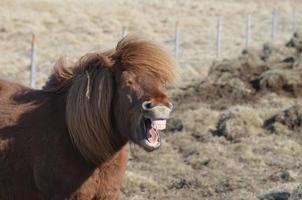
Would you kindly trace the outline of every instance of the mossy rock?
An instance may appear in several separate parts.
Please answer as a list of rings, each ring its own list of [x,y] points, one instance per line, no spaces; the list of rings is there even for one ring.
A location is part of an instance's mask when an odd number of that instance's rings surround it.
[[[272,192],[262,195],[257,198],[260,200],[289,200],[290,196],[291,196],[289,192],[285,192],[281,191],[283,192]]]
[[[224,136],[227,140],[234,141],[238,141],[243,137],[247,137],[251,134],[257,134],[261,128],[263,121],[258,115],[256,111],[251,108],[245,107],[238,107],[234,109],[226,112],[221,115],[219,120],[217,124],[217,129],[212,133],[215,135],[220,136]]]
[[[172,118],[168,120],[167,127],[166,129],[171,132],[174,133],[174,132],[178,132],[183,130],[183,123],[181,119],[176,118]]]
[[[277,114],[265,121],[264,126],[265,127],[274,133],[287,133],[290,131],[297,131],[302,130],[302,106],[300,105],[295,105]]]
[[[291,47],[295,48],[297,52],[301,52],[302,50],[302,33],[300,32],[295,32],[290,40],[286,45],[287,47]]]
[[[257,90],[268,91],[277,92],[275,93],[291,95],[295,97],[302,96],[302,72],[300,69],[286,70],[281,69],[277,69],[275,70],[270,70],[265,72],[260,75],[254,83],[255,86]]]

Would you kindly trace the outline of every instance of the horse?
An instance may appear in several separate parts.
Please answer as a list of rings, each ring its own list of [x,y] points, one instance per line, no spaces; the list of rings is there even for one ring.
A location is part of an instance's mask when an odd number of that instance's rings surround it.
[[[64,199],[73,200],[119,199],[121,187],[127,164],[127,143],[130,142],[138,145],[149,152],[159,148],[161,140],[160,132],[165,129],[167,120],[173,107],[166,94],[166,84],[175,80],[175,63],[170,55],[160,46],[148,41],[128,36],[119,41],[115,49],[104,52],[89,53],[85,55],[72,65],[68,65],[62,58],[55,65],[54,70],[46,82],[42,89],[32,89],[7,80],[0,80],[0,199],[27,200],[60,200]]]

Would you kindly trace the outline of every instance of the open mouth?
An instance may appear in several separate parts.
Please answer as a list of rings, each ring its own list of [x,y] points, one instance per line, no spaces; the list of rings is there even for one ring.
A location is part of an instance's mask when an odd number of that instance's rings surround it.
[[[151,119],[143,118],[141,124],[142,138],[140,142],[140,144],[144,149],[148,151],[152,151],[160,147],[160,131],[165,129],[166,127],[166,120],[160,119]]]

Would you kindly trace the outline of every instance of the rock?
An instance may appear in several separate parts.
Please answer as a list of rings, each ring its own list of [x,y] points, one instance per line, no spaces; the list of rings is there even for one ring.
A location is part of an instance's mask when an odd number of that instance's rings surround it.
[[[246,137],[250,134],[254,134],[258,132],[258,129],[260,129],[262,125],[262,120],[254,110],[250,108],[246,107],[238,107],[236,108],[225,112],[221,115],[219,120],[217,124],[217,128],[214,132],[213,130],[213,135],[219,136],[223,136],[228,140],[238,142],[242,137]]]
[[[255,88],[259,91],[271,91],[280,94],[290,95],[295,97],[302,96],[302,70],[300,69],[274,69],[265,72],[260,75],[254,82],[254,84]]]
[[[259,200],[289,200],[290,196],[290,193],[286,192],[270,192],[272,193],[265,194],[258,197]]]
[[[278,133],[286,131],[289,132],[285,129],[288,129],[292,131],[298,131],[302,129],[302,105],[297,104],[279,113],[268,119],[264,122],[264,127],[274,133]]]
[[[291,47],[295,48],[298,54],[300,54],[302,51],[302,34],[299,32],[295,32],[290,40],[286,45],[287,47]]]
[[[296,178],[294,177],[295,175],[290,171],[284,170],[282,171],[281,171],[274,173],[273,174],[269,176],[269,179],[275,182],[279,181],[280,182],[287,182],[292,181]]]
[[[183,123],[181,119],[178,119],[172,118],[168,120],[167,125],[167,130],[173,132],[182,131],[183,129]]]

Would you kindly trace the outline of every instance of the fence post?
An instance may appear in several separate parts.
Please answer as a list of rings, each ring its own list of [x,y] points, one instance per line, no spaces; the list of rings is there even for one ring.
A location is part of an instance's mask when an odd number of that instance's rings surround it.
[[[272,40],[275,38],[277,33],[276,34],[277,24],[277,13],[276,9],[274,9],[272,15],[272,29],[271,36]]]
[[[246,48],[250,46],[251,38],[251,15],[248,15],[246,21],[246,33],[245,46]]]
[[[292,20],[292,31],[294,34],[297,30],[296,27],[296,9],[293,9]]]
[[[127,31],[126,27],[123,26],[122,33],[121,37],[123,38],[127,35]]]
[[[30,76],[30,86],[31,88],[35,88],[36,86],[36,52],[35,35],[33,32],[32,37],[32,44],[31,55],[31,59]]]
[[[179,22],[177,20],[175,27],[175,38],[174,55],[176,62],[178,62],[179,48],[179,38],[180,40],[179,36],[180,38]]]
[[[216,32],[217,30],[216,37],[216,56],[218,59],[221,55],[221,17],[219,16],[217,17]]]

